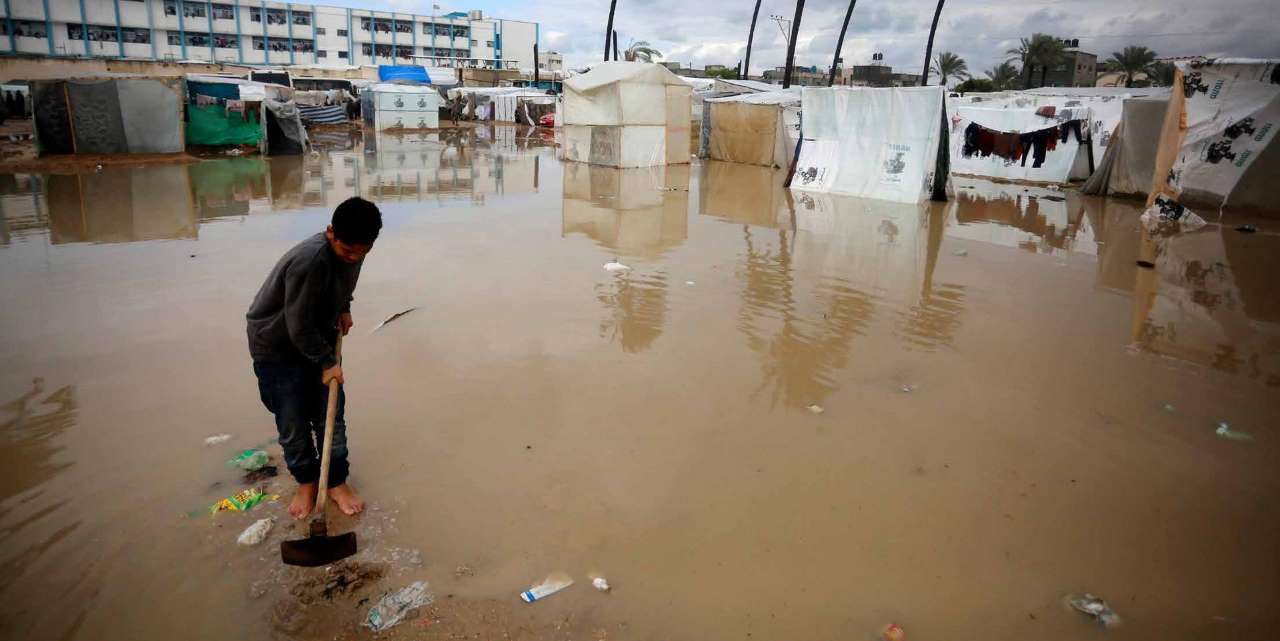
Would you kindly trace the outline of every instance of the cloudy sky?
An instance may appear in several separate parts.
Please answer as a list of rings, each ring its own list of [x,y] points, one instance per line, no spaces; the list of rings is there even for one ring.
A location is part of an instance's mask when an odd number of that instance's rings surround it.
[[[1078,0],[1069,3],[1046,0],[950,0],[941,15],[934,51],[954,51],[967,61],[970,72],[978,75],[1007,58],[1003,52],[1017,44],[1019,38],[1037,31],[1080,40],[1081,48],[1105,58],[1127,45],[1145,45],[1163,56],[1199,54],[1244,57],[1280,57],[1280,9],[1274,0]],[[737,63],[743,56],[754,0],[619,0],[615,24],[622,47],[635,40],[647,40],[664,53],[666,59],[694,65]],[[855,9],[842,51],[846,64],[868,64],[874,52],[883,52],[886,63],[901,71],[919,73],[936,0],[861,0]],[[484,10],[487,15],[540,22],[543,49],[561,52],[570,68],[601,60],[608,0],[540,0],[533,2],[471,0],[465,3],[436,2],[445,8]],[[807,0],[796,52],[796,64],[829,66],[847,2],[840,0]],[[774,14],[792,17],[795,1],[763,0],[752,55],[752,74],[783,64],[786,45],[778,25],[768,17]],[[326,0],[318,3],[432,14],[431,0]]]

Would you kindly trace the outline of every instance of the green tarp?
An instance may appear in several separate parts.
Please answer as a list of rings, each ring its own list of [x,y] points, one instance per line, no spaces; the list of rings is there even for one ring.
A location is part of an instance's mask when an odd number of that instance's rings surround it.
[[[227,114],[222,106],[216,105],[197,106],[188,104],[189,121],[186,128],[186,143],[196,145],[258,145],[263,134],[263,130],[256,113],[250,115],[249,120],[245,121],[240,114],[234,112]]]

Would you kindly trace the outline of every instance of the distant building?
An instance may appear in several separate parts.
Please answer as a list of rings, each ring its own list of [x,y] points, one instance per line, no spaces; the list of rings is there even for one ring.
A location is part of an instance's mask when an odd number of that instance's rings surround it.
[[[538,66],[540,71],[547,71],[554,72],[563,71],[563,59],[562,54],[552,51],[547,52],[539,52]]]
[[[1,22],[0,52],[63,58],[112,58],[197,61],[258,65],[311,65],[335,67],[405,64],[480,68],[533,69],[533,49],[539,38],[539,26],[536,22],[488,18],[479,11],[443,13],[432,15],[256,0],[5,0],[6,15]]]
[[[720,74],[726,71],[734,72],[738,68],[719,64],[714,64],[706,65],[701,69],[697,69],[690,66],[682,66],[681,62],[663,61],[658,63],[665,67],[674,74],[680,76],[698,78],[711,78],[720,77]]]
[[[815,66],[797,66],[792,67],[791,85],[796,86],[826,86],[828,79],[828,74],[826,70],[820,70]],[[786,68],[781,66],[764,71],[762,78],[765,82],[780,84],[784,79]]]
[[[902,73],[894,73],[892,67],[885,65],[855,65],[845,69],[840,69],[837,75],[837,84],[868,87],[896,87],[915,86],[919,85],[920,79],[919,74]]]
[[[1054,87],[1092,87],[1096,85],[1098,76],[1097,55],[1073,48],[1067,48],[1064,53],[1062,61],[1048,70],[1043,83],[1041,82],[1042,72],[1040,66],[1029,66],[1024,70],[1024,74],[1030,73],[1030,86],[1035,87],[1043,86]],[[1027,76],[1023,76],[1024,84]]]

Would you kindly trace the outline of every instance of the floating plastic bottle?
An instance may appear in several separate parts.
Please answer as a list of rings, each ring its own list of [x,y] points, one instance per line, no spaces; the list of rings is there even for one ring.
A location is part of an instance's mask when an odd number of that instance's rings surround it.
[[[529,588],[520,594],[521,598],[526,602],[531,603],[543,599],[572,585],[574,581],[566,575],[557,573],[549,576],[541,582]]]

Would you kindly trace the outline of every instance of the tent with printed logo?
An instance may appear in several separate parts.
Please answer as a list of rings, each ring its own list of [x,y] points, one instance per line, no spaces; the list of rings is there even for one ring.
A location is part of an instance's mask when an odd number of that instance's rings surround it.
[[[562,119],[564,142],[560,151],[562,159],[618,167],[639,167],[670,164],[687,164],[690,158],[691,104],[692,87],[661,65],[641,62],[605,62],[565,81]]]
[[[1205,212],[1227,207],[1280,211],[1275,199],[1275,177],[1280,174],[1280,145],[1274,144],[1280,124],[1280,60],[1210,59],[1177,62],[1172,93],[1164,118],[1155,158],[1152,189],[1148,199],[1151,215],[1178,218],[1188,207]]]
[[[802,140],[791,189],[841,194],[900,202],[920,202],[928,199],[945,200],[950,192],[944,87],[871,88],[838,86],[823,88],[802,88]]]

